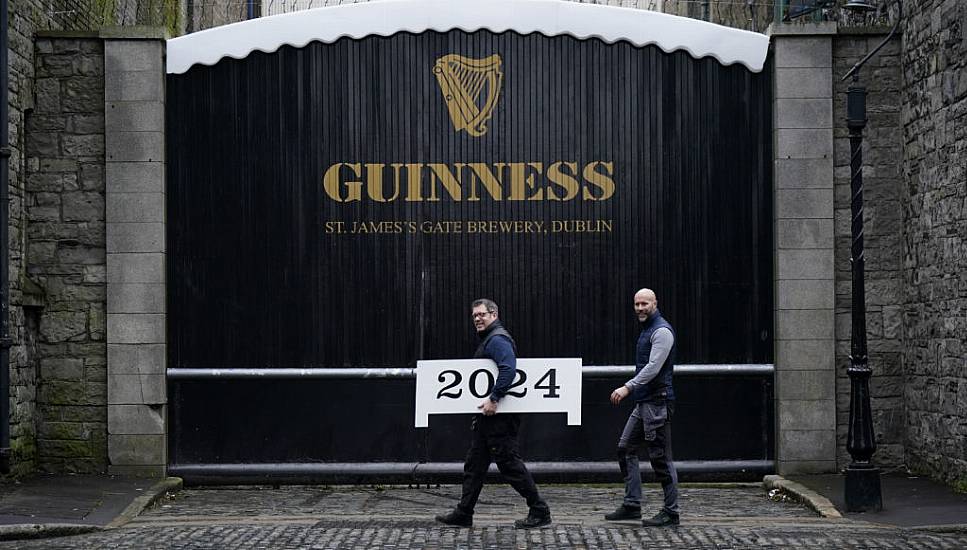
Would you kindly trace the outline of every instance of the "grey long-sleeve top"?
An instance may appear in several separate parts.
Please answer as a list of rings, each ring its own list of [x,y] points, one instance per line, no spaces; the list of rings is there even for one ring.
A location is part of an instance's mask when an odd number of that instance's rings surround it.
[[[629,390],[634,391],[635,389],[648,383],[656,376],[666,360],[674,344],[674,337],[671,331],[665,327],[661,327],[654,331],[651,337],[652,348],[649,355],[648,362],[634,377],[624,384]]]

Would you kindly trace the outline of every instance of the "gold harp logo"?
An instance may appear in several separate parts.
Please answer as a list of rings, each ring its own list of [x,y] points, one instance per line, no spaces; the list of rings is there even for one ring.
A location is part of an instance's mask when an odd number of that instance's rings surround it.
[[[501,59],[498,53],[482,59],[473,59],[454,54],[448,54],[438,59],[433,68],[448,108],[453,125],[457,131],[464,130],[472,136],[479,137],[487,132],[486,123],[490,117],[499,97],[503,74],[501,68]]]

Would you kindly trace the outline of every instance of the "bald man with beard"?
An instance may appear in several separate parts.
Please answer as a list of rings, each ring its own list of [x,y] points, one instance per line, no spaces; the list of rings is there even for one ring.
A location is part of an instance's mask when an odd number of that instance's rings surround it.
[[[641,519],[641,499],[642,495],[639,453],[644,448],[657,478],[663,487],[664,500],[662,509],[652,518],[642,520],[642,527],[659,527],[679,524],[677,473],[673,463],[671,439],[671,422],[675,401],[672,379],[675,356],[675,336],[673,328],[660,314],[656,295],[651,289],[643,288],[634,295],[634,310],[642,327],[636,345],[636,375],[612,392],[610,399],[615,406],[630,395],[636,403],[618,441],[618,462],[626,484],[623,504],[615,511],[605,516],[607,520]]]

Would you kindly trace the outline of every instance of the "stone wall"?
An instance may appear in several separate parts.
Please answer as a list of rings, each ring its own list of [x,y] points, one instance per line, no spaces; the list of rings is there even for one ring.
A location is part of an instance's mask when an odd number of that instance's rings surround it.
[[[905,299],[902,324],[905,385],[906,462],[912,470],[967,486],[967,300],[967,147],[967,5],[959,0],[926,0],[905,3],[903,66],[902,122],[904,184],[900,198],[904,223],[902,269]]]
[[[183,19],[184,30],[190,33],[247,20],[248,6],[246,2],[240,2],[236,0],[186,0],[185,15]],[[264,7],[260,8],[256,2],[255,14],[271,15],[290,12],[311,7],[322,7],[322,2],[288,2],[284,4],[280,1],[262,0]],[[328,2],[328,4],[338,4],[338,2]],[[270,10],[270,6],[275,9]]]
[[[15,474],[27,473],[34,468],[36,453],[36,428],[33,420],[36,414],[36,376],[37,364],[34,345],[28,345],[27,321],[23,307],[24,297],[23,265],[24,251],[23,239],[25,223],[23,204],[24,194],[23,176],[25,165],[23,153],[24,125],[24,110],[32,107],[33,50],[32,35],[35,22],[31,17],[36,3],[19,0],[11,0],[9,7],[9,113],[8,122],[11,152],[9,163],[9,239],[8,243],[10,291],[10,306],[9,327],[12,344],[10,352],[10,407],[11,465]],[[32,322],[36,328],[38,320],[33,316]]]
[[[24,153],[26,142],[26,117],[34,109],[35,95],[34,83],[35,61],[34,35],[38,29],[59,29],[72,22],[56,18],[56,3],[34,0],[11,0],[8,5],[9,65],[9,115],[8,122],[11,152],[9,163],[9,270],[10,292],[9,328],[12,341],[10,353],[11,447],[11,463],[14,474],[23,474],[35,470],[37,454],[37,386],[39,362],[38,343],[40,316],[44,302],[43,290],[27,277],[25,262],[27,251],[27,216],[25,187],[28,161]]]
[[[11,155],[9,166],[9,268],[10,286],[11,462],[13,475],[23,475],[36,470],[80,471],[103,470],[107,452],[103,433],[106,419],[104,279],[103,100],[97,101],[92,80],[103,76],[103,50],[95,51],[96,34],[74,46],[55,46],[62,49],[77,49],[72,53],[55,49],[54,40],[35,45],[38,31],[93,31],[105,25],[163,23],[176,32],[182,27],[185,3],[178,0],[150,3],[127,2],[112,11],[92,0],[9,0],[9,123]],[[64,196],[55,199],[52,188],[60,186]],[[118,11],[136,6],[133,16]],[[51,110],[58,101],[64,109],[58,113]],[[94,179],[101,179],[100,188],[93,190]],[[36,132],[40,137],[28,139],[28,133]],[[24,154],[29,142],[34,151]],[[92,216],[85,220],[78,219],[86,213]]]
[[[39,317],[37,396],[37,464],[40,471],[101,472],[106,467],[106,282],[104,198],[104,81],[103,46],[100,39],[37,37],[35,70],[36,104],[26,118],[26,217],[27,275],[45,291],[45,305]]]

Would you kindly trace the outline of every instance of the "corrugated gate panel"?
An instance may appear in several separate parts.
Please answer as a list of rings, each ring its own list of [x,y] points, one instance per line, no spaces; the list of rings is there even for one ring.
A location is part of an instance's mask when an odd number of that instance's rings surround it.
[[[642,285],[656,289],[664,315],[677,327],[679,363],[772,363],[771,72],[754,74],[742,67],[629,44],[530,34],[451,31],[339,40],[230,59],[168,77],[168,314],[170,368],[413,367],[418,359],[469,357],[476,343],[467,311],[472,298],[495,298],[524,356],[578,356],[588,365],[630,364],[637,330],[630,298]],[[269,459],[229,437],[203,454],[185,446],[198,422],[190,416],[220,406],[226,424],[245,423],[243,403],[260,402],[260,414],[279,415],[275,422],[323,434],[330,419],[311,406],[313,399],[335,399],[352,412],[369,402],[330,383],[294,385],[247,394],[247,387],[173,385],[172,461],[211,461],[229,454],[243,461]],[[503,75],[499,98],[482,136],[456,131],[432,68],[448,53],[478,59],[499,54]],[[325,191],[323,176],[336,163],[383,165],[384,198],[400,183],[396,199],[379,203],[363,186],[359,200],[340,202]],[[771,456],[771,382],[766,381],[767,405],[755,394],[756,412],[738,412],[726,422],[749,421],[768,436],[752,438],[746,456]],[[272,460],[337,460],[308,436],[285,441]],[[485,234],[468,232],[470,221],[542,223],[538,232]],[[502,178],[498,200],[470,181],[468,163],[483,163]],[[571,200],[547,200],[570,194],[571,187],[548,179],[551,164],[574,163],[578,194]],[[339,222],[346,231],[363,222],[399,222],[403,232],[331,233]],[[459,178],[459,201],[430,175],[435,162]],[[392,163],[422,165],[421,200],[413,201],[409,167],[393,168]],[[424,232],[426,222],[462,222],[461,232]],[[611,177],[614,193],[601,200],[608,181],[583,177],[585,168]],[[563,435],[554,456],[581,455]],[[345,178],[335,189],[337,198],[351,197],[354,178]],[[553,231],[565,222],[585,222],[588,232]],[[585,414],[588,429],[610,425],[610,419]],[[376,460],[387,453],[358,451],[358,461]],[[363,413],[347,412],[340,420],[365,418]],[[432,443],[420,452],[437,461]],[[288,397],[299,412],[285,412]],[[711,450],[710,456],[744,454]]]

